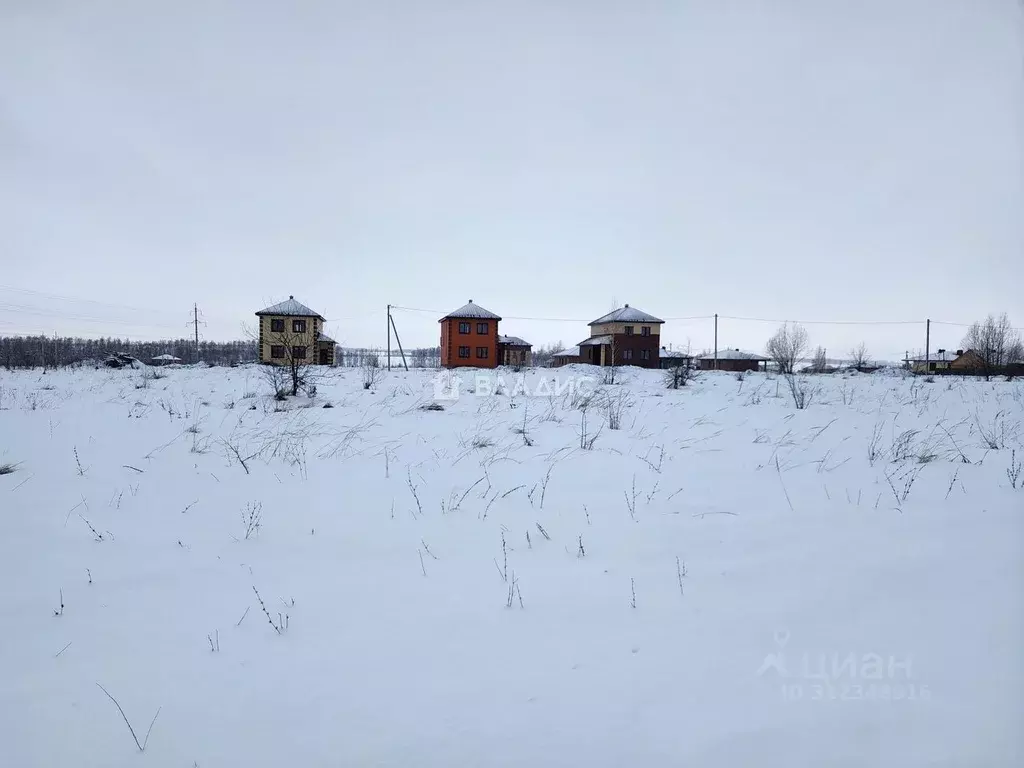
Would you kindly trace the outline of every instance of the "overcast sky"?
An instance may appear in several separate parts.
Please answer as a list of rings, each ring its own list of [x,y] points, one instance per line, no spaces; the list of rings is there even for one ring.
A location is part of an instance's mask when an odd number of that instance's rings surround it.
[[[206,339],[239,338],[256,310],[291,294],[329,318],[328,332],[347,346],[384,345],[386,303],[433,311],[395,313],[404,345],[437,344],[437,315],[472,300],[506,317],[564,318],[575,322],[506,320],[501,330],[539,344],[585,338],[586,322],[625,302],[667,319],[718,314],[775,320],[972,320],[1002,310],[1024,327],[1024,12],[1020,0],[733,0],[506,2],[271,2],[267,0],[1,0],[0,16],[0,334],[38,331],[154,338],[184,335],[194,301],[204,313]],[[863,338],[876,355],[894,357],[923,344],[923,326],[808,325],[812,340],[838,355]],[[719,344],[761,350],[773,323],[721,320]],[[712,344],[712,322],[675,320],[664,326],[665,342],[702,348]],[[957,346],[963,328],[933,326],[932,348]]]

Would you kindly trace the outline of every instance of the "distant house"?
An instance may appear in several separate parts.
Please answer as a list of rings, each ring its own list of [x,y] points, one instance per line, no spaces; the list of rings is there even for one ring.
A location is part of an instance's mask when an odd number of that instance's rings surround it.
[[[181,359],[169,354],[162,354],[151,359],[151,364],[154,366],[160,366],[181,363]]]
[[[948,351],[944,349],[940,349],[933,353],[929,354],[927,357],[923,356],[908,359],[907,362],[912,371],[916,373],[923,373],[940,372],[950,369],[951,365],[956,359],[964,354],[964,350],[958,350],[954,353]]]
[[[498,324],[501,320],[500,316],[475,304],[470,300],[467,304],[440,318],[441,332],[440,344],[441,366],[448,368],[465,367],[496,368],[500,363],[498,352]]]
[[[532,345],[519,337],[499,335],[498,339],[497,354],[500,365],[511,366],[531,366]]]
[[[957,350],[957,353],[953,360],[949,362],[948,369],[960,373],[979,373],[984,371],[986,367],[984,356],[972,349],[967,350]]]
[[[718,350],[717,355],[713,353],[708,353],[697,358],[701,370],[717,370],[737,372],[750,371],[758,371],[769,362],[769,358],[755,353],[740,350],[736,349],[726,349]]]
[[[564,365],[581,362],[580,355],[580,349],[577,345],[554,353],[551,357],[551,367],[560,367]]]
[[[627,304],[589,323],[591,336],[579,343],[579,361],[599,366],[626,365],[648,368],[659,368],[660,331],[664,321]]]
[[[259,361],[266,364],[287,365],[291,363],[333,365],[335,361],[335,342],[322,334],[324,320],[323,316],[289,296],[287,300],[266,308],[256,313],[259,324]]]
[[[693,360],[692,356],[684,352],[671,350],[661,347],[659,354],[659,361],[661,369],[667,369],[679,367],[690,366]]]

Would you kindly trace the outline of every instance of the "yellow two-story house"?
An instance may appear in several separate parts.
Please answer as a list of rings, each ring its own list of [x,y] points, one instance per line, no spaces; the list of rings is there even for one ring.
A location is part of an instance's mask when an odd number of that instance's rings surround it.
[[[256,313],[259,325],[259,359],[261,363],[281,365],[300,364],[335,365],[335,342],[323,333],[324,317],[290,296],[288,300],[266,308]]]

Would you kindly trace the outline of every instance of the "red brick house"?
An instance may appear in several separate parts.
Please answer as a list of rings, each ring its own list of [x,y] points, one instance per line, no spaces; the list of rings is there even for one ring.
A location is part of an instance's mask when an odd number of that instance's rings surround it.
[[[465,367],[494,368],[501,364],[498,352],[498,327],[501,317],[470,301],[465,305],[439,319],[441,327],[440,349],[441,365],[447,368]]]

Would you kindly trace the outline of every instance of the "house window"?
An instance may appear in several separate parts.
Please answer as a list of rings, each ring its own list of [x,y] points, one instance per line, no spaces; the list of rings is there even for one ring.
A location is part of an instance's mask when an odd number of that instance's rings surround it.
[[[471,324],[468,322],[460,322],[459,325],[459,330],[458,328],[460,334],[469,334],[471,331]]]
[[[479,359],[488,359],[489,355],[489,347],[476,347],[476,357]]]
[[[642,328],[641,335],[646,337],[651,335],[651,330],[650,326],[642,326]]]
[[[630,336],[634,335],[634,327],[632,326],[625,326],[625,335]]]
[[[293,333],[306,333],[306,319],[294,319],[292,322],[292,329]]]
[[[650,360],[650,350],[640,350],[640,359],[645,360]]]
[[[285,356],[285,347],[282,345],[271,345],[271,358],[276,359],[283,359]]]
[[[271,332],[285,332],[285,321],[282,319],[271,319]]]
[[[484,322],[479,322],[481,323],[477,323],[477,335],[488,335],[488,323]]]
[[[307,358],[307,346],[292,346],[292,356],[294,360],[303,360]]]
[[[625,349],[627,350],[623,350],[622,357],[623,360],[633,360],[633,350]]]
[[[460,346],[458,350],[458,357],[464,359],[470,358],[470,347],[466,346]]]

